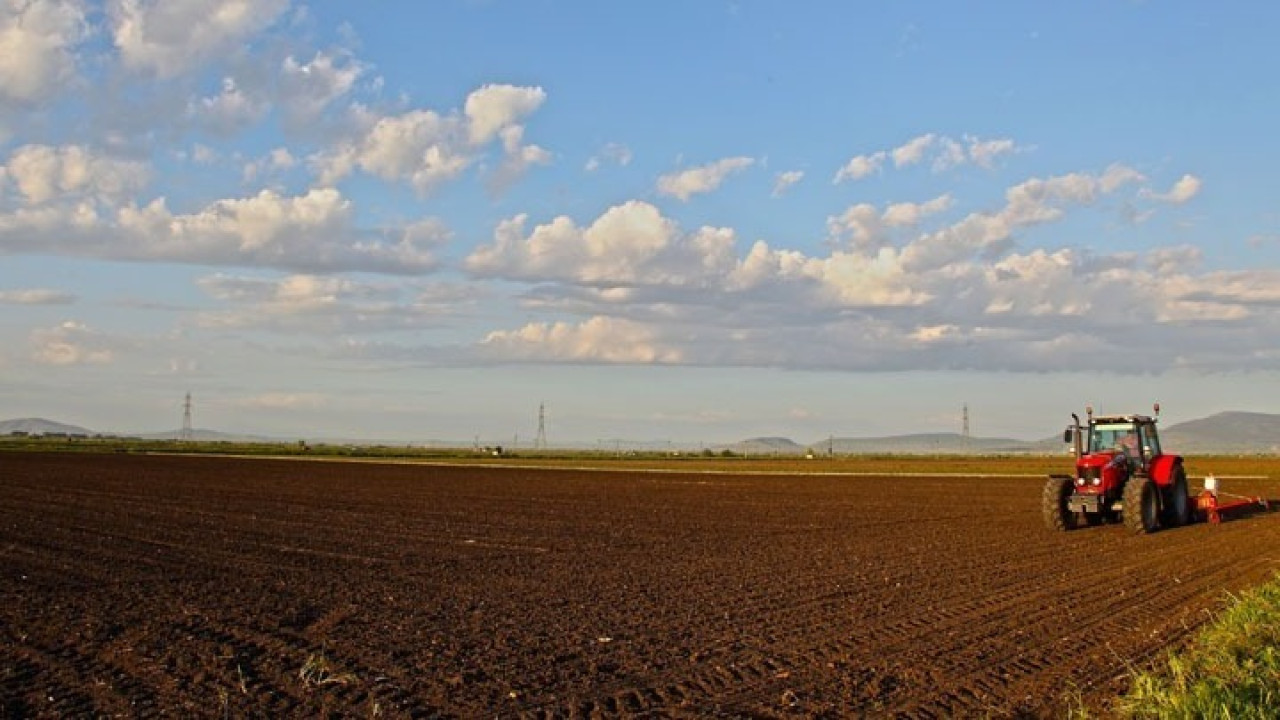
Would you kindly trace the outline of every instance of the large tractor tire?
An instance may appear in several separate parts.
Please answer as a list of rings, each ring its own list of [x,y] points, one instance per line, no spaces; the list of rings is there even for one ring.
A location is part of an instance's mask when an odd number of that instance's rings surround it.
[[[1149,478],[1133,477],[1126,483],[1121,507],[1126,528],[1135,534],[1151,533],[1159,528],[1160,513],[1158,488]]]
[[[1046,482],[1042,494],[1042,514],[1046,525],[1049,529],[1057,531],[1066,531],[1075,529],[1077,525],[1077,518],[1075,513],[1070,511],[1068,507],[1068,500],[1073,491],[1071,478],[1063,476],[1050,476]]]
[[[1177,527],[1188,524],[1190,517],[1190,508],[1191,504],[1187,486],[1187,480],[1182,464],[1177,464],[1173,469],[1171,481],[1166,490],[1163,522],[1166,527]]]

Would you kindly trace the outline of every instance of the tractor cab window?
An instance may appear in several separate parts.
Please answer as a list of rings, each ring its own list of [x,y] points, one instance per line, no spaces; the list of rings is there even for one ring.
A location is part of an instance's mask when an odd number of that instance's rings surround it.
[[[1161,454],[1158,437],[1153,425],[1142,425],[1138,427],[1139,435],[1144,457],[1151,458]]]
[[[1134,425],[1127,423],[1117,423],[1115,424],[1098,424],[1094,426],[1090,441],[1089,452],[1115,451],[1124,453],[1132,459],[1140,458],[1139,444],[1140,440],[1135,431]]]

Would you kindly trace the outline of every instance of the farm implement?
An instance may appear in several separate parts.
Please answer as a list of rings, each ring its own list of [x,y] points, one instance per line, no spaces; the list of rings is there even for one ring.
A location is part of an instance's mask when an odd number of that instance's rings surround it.
[[[1205,477],[1204,489],[1196,499],[1196,514],[1202,519],[1214,524],[1219,524],[1225,516],[1245,514],[1260,509],[1264,511],[1270,510],[1268,501],[1264,498],[1235,495],[1219,490],[1217,478],[1211,475]],[[1219,495],[1233,499],[1225,502],[1219,499]]]

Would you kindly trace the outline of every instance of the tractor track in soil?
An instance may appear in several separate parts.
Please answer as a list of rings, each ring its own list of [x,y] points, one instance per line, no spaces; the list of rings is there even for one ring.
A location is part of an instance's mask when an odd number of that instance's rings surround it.
[[[4,717],[128,716],[341,717],[841,717],[1060,716],[1068,695],[1097,709],[1125,686],[1126,672],[1183,643],[1232,592],[1269,579],[1280,566],[1280,517],[1266,512],[1218,526],[1201,524],[1148,536],[1130,536],[1119,524],[1054,535],[1040,524],[1038,478],[699,474],[281,461],[179,456],[4,454],[0,459],[0,711]],[[1268,480],[1232,483],[1239,492],[1276,495]]]

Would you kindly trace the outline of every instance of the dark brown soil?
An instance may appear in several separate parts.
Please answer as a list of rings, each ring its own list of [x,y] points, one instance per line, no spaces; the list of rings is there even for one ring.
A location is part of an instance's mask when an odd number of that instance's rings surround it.
[[[1124,687],[1125,673],[1186,640],[1232,592],[1267,579],[1275,571],[1280,518],[1270,514],[1135,537],[1117,525],[1054,535],[1043,528],[1039,512],[1041,481],[1031,478],[752,476],[532,470],[117,455],[0,454],[0,709],[5,717],[318,717],[566,717],[1059,716],[1069,702],[1097,707]]]

